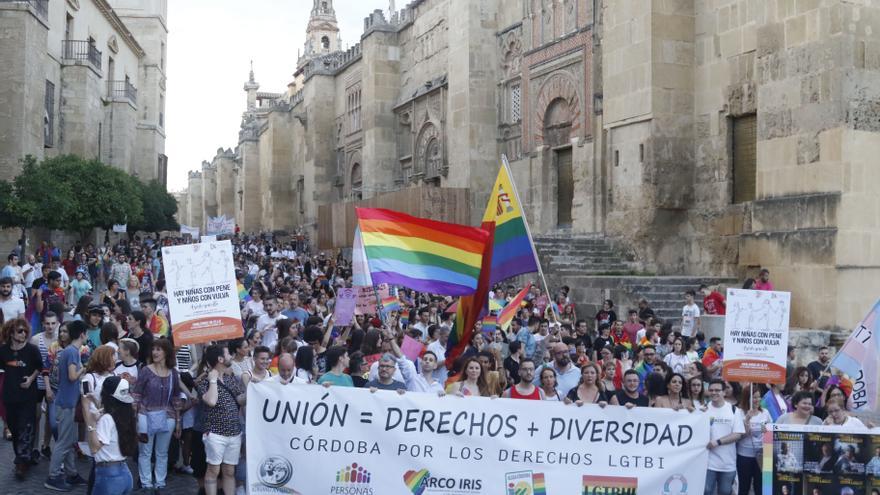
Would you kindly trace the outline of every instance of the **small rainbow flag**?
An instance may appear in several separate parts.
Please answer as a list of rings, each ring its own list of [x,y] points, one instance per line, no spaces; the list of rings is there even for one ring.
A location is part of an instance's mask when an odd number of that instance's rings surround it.
[[[761,400],[761,407],[767,411],[771,417],[774,423],[782,414],[788,411],[782,411],[779,405],[778,401],[773,394],[772,389],[765,394]]]
[[[531,284],[527,284],[503,309],[498,316],[497,320],[498,324],[502,330],[507,330],[519,309],[522,302],[531,289]]]
[[[241,282],[237,282],[237,288],[238,294],[240,301],[247,302],[252,299],[249,293]]]
[[[383,311],[387,314],[393,311],[400,311],[401,307],[400,301],[396,296],[391,296],[381,300],[382,307]]]
[[[533,491],[534,495],[546,495],[546,490],[545,477],[543,473],[533,473],[532,479],[533,483]]]
[[[482,320],[482,331],[484,334],[489,333],[494,333],[497,328],[497,317],[490,315],[486,315]]]
[[[420,218],[385,209],[356,208],[363,247],[370,274],[374,284],[387,283],[391,285],[399,285],[420,291],[443,295],[461,296],[472,294],[476,291],[489,233],[483,229]]]

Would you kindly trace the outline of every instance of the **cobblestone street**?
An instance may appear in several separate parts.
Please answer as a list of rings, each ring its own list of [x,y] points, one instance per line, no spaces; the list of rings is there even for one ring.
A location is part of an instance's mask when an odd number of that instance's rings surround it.
[[[48,473],[49,459],[41,458],[39,464],[31,468],[25,480],[21,481],[16,480],[13,474],[13,454],[11,442],[0,439],[0,495],[30,495],[46,493],[57,493],[46,489],[43,485]],[[169,474],[167,488],[161,492],[168,495],[188,495],[197,493],[197,485],[194,479],[188,474]],[[80,475],[87,479],[90,464],[87,458],[80,458],[77,463]],[[85,493],[85,486],[69,492],[74,494]],[[136,471],[132,462],[131,464],[133,475],[136,479]]]

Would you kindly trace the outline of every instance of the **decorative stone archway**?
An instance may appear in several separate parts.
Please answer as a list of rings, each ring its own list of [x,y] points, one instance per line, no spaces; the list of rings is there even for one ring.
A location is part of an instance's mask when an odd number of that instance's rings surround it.
[[[539,90],[536,102],[537,112],[533,115],[532,126],[534,130],[534,145],[560,146],[566,144],[570,138],[576,136],[581,127],[581,101],[574,78],[565,72],[556,72],[546,79]]]

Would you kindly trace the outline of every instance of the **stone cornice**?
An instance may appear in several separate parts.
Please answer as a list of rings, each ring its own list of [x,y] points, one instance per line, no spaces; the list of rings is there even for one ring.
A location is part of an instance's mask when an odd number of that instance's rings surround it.
[[[92,0],[98,9],[113,27],[121,36],[122,38],[140,59],[145,56],[145,51],[139,44],[124,23],[118,16],[106,0]]]

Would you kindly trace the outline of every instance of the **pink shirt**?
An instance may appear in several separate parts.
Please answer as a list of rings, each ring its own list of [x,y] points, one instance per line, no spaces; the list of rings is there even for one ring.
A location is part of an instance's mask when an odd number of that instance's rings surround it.
[[[767,282],[763,282],[760,280],[756,280],[752,290],[754,290],[773,291],[774,289],[772,282],[768,281]]]

